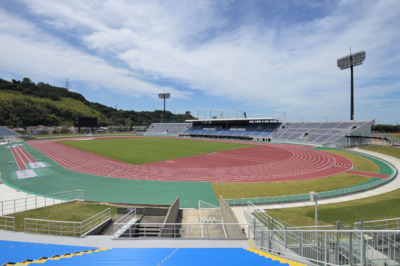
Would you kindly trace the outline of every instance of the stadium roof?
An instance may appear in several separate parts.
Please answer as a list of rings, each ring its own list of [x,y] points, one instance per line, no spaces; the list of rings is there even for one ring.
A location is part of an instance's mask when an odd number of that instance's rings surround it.
[[[209,119],[191,120],[186,120],[185,122],[189,123],[200,122],[241,122],[246,121],[251,122],[249,121],[260,122],[278,122],[281,120],[274,118],[229,118],[227,119]]]

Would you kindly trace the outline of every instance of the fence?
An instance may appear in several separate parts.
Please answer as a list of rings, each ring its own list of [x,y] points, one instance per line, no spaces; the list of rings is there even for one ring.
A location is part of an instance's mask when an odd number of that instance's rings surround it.
[[[46,220],[38,219],[24,218],[24,229],[25,233],[44,234],[48,235],[69,236],[80,237],[84,236],[98,226],[102,224],[111,218],[111,209],[109,208],[81,222],[63,221]]]
[[[11,231],[15,231],[15,217],[1,216],[0,217],[0,230]]]
[[[142,223],[135,226],[130,226],[133,224],[126,224],[127,229],[122,236],[128,238],[160,238],[166,235],[170,238],[191,239],[247,239],[249,231],[249,224],[213,223]],[[232,227],[236,229],[238,226],[243,229],[238,233],[227,236],[226,231]],[[161,234],[161,229],[164,228],[163,234]]]
[[[399,265],[400,261],[400,231],[390,230],[351,230],[349,225],[339,223],[335,226],[314,226],[294,227],[270,216],[255,205],[249,202],[245,212],[245,216],[251,227],[250,232],[256,248],[288,258],[306,263],[308,265]],[[393,219],[363,222],[365,226],[372,225],[384,229],[397,226],[400,218]],[[338,230],[339,227],[349,228],[346,230]]]
[[[113,224],[113,238],[115,239],[121,237],[119,236],[123,236],[124,232],[128,230],[138,219],[136,217],[136,209],[134,208],[131,210],[126,214],[118,220]]]
[[[396,138],[389,134],[381,133],[351,133],[347,136],[354,137],[369,139],[375,139],[376,141],[372,144],[387,145],[391,145],[395,146],[400,144],[400,141]],[[377,140],[380,140],[380,142],[378,141]]]
[[[302,230],[259,230],[255,232],[255,239],[254,244],[259,249],[286,257],[299,260],[308,260],[307,265],[311,264],[318,265],[399,265],[400,261],[400,232],[395,230],[327,230],[308,231]]]
[[[394,218],[390,219],[379,220],[367,221],[363,221],[354,223],[354,225],[355,229],[368,230],[392,230],[399,229],[400,227],[400,218]]]
[[[222,223],[223,221],[221,210],[219,207],[209,203],[200,200],[198,201],[199,221],[202,223],[217,222]]]
[[[48,194],[41,196],[34,196],[23,198],[5,201],[0,202],[0,214],[5,215],[14,213],[48,206],[67,202],[77,200],[84,201],[84,190],[77,189],[73,190]]]

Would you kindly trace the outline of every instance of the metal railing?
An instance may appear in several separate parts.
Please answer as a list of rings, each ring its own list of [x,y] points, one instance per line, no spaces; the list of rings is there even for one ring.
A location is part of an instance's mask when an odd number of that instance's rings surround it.
[[[247,239],[249,232],[249,224],[225,223],[141,223],[133,225],[131,224],[126,224],[128,229],[123,233],[119,239],[124,238],[169,238],[192,239]],[[238,233],[227,236],[226,231],[230,229],[231,226],[234,230],[239,227],[243,231],[236,231]]]
[[[0,215],[5,215],[34,209],[53,205],[68,202],[77,200],[84,201],[84,190],[77,189],[73,190],[48,194],[41,196],[32,196],[24,198],[17,199],[4,201],[0,202]]]
[[[214,205],[200,200],[198,202],[199,222],[223,222],[222,215],[220,208],[220,207]]]
[[[111,218],[111,209],[109,208],[96,214],[89,218],[81,222],[63,221],[48,220],[25,218],[24,221],[24,233],[43,234],[50,235],[67,236],[80,237],[84,236],[91,231]]]
[[[249,202],[245,216],[251,226],[250,231],[255,247],[264,251],[275,254],[290,259],[304,262],[308,265],[400,265],[400,231],[392,230],[356,230],[350,229],[348,225],[340,223],[336,225],[314,227],[316,226],[294,227],[270,216],[257,206]],[[365,224],[377,225],[380,224],[382,229],[397,226],[398,219],[391,219],[365,222]],[[339,227],[348,228],[345,230],[338,230]]]
[[[381,140],[381,142],[380,143],[376,141],[372,144],[387,145],[399,145],[400,143],[400,141],[396,138],[389,134],[381,133],[353,133],[355,132],[348,134],[348,136],[353,137],[357,137],[371,139]]]
[[[124,234],[124,232],[128,230],[132,225],[138,221],[138,220],[136,216],[136,208],[134,208],[131,210],[126,214],[118,220],[113,224],[113,239],[119,238],[120,236]]]
[[[379,220],[367,221],[355,222],[354,225],[355,229],[368,230],[393,230],[400,229],[400,218],[393,218],[391,219],[385,219]]]
[[[270,253],[279,254],[284,257],[300,260],[308,260],[307,265],[400,265],[400,231],[394,230],[321,230],[314,231],[298,230],[260,230],[255,232],[256,238],[253,244],[259,249]]]
[[[4,216],[0,216],[0,230],[9,231],[15,231],[15,217]]]

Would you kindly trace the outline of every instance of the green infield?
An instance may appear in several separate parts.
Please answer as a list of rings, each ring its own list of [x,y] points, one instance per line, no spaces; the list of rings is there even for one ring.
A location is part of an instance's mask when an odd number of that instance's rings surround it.
[[[148,163],[175,159],[210,153],[237,149],[242,148],[251,147],[255,145],[242,144],[222,142],[217,142],[194,140],[168,138],[146,137],[141,137],[139,138],[130,138],[102,139],[82,141],[69,141],[59,142],[65,145],[83,150],[128,163],[138,165]]]

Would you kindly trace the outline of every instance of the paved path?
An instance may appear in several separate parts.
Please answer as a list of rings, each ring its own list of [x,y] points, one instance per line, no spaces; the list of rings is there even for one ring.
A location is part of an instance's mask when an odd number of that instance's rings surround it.
[[[33,195],[20,191],[19,191],[4,184],[0,184],[0,202],[3,201],[13,200],[16,199],[25,198]]]
[[[326,199],[322,199],[318,200],[318,205],[325,204],[338,203],[348,201],[360,199],[378,195],[382,194],[399,189],[400,189],[400,178],[397,176],[394,180],[380,187],[367,191],[361,192],[359,193],[341,197]],[[394,166],[395,168],[400,169],[400,159],[395,158],[390,156],[374,152],[364,150],[357,148],[355,148],[350,150],[352,151],[369,155],[379,158],[388,162]],[[294,207],[313,206],[316,204],[310,201],[309,202],[287,203],[276,204],[262,205],[258,205],[260,209],[277,209]],[[241,223],[247,223],[244,217],[243,212],[248,208],[245,206],[236,207],[232,206],[234,212],[240,224]]]
[[[50,236],[33,234],[26,234],[22,232],[8,232],[0,230],[0,239],[8,241],[17,241],[33,243],[55,244],[62,245],[84,246],[104,248],[245,248],[247,249],[251,247],[247,239],[245,240],[209,240],[205,239],[201,240],[179,239],[151,239],[142,240],[144,239],[136,240],[112,240],[110,236],[88,236],[83,238],[65,237]]]

